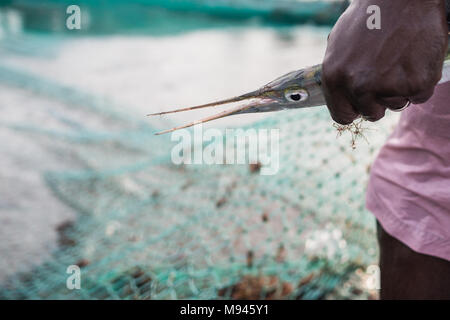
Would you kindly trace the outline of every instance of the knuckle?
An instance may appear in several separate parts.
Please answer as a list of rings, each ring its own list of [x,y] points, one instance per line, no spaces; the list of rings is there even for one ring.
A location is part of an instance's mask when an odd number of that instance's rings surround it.
[[[371,112],[369,116],[365,117],[368,121],[373,122],[377,121],[381,119],[385,116],[385,109],[380,108],[375,111]]]
[[[342,125],[347,125],[352,123],[359,115],[353,112],[345,111],[340,111],[342,110],[336,111],[331,111],[330,109],[330,113],[333,120],[338,123]]]
[[[381,119],[385,116],[386,108],[380,105],[372,103],[368,103],[370,107],[364,107],[364,108],[360,110],[361,115],[367,120],[373,122],[377,121]]]
[[[348,125],[352,123],[356,118],[352,119],[345,119],[337,117],[333,117],[332,115],[333,120],[337,123],[341,125]]]
[[[376,103],[392,110],[394,110],[399,109],[403,107],[408,103],[408,99],[407,99],[403,97],[400,97],[396,98],[381,98],[376,100]]]

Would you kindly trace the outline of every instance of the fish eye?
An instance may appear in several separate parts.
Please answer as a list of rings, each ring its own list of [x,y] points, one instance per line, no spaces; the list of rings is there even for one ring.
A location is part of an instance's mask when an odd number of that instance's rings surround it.
[[[300,102],[306,100],[308,97],[309,96],[307,91],[304,89],[299,89],[295,90],[287,90],[285,93],[285,97],[288,101],[293,102]]]

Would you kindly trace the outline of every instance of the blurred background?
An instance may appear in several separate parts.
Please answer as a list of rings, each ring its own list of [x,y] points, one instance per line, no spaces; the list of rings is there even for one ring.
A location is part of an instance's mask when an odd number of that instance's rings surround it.
[[[252,90],[289,71],[321,63],[330,29],[347,5],[348,1],[264,0],[138,0],[128,1],[2,0],[0,4],[0,259],[0,299],[377,299],[377,290],[370,290],[368,267],[377,264],[375,220],[364,208],[364,193],[371,162],[397,120],[392,114],[366,131],[367,142],[361,141],[352,149],[350,135],[339,138],[325,107],[259,115],[242,115],[210,123],[204,127],[280,129],[280,171],[274,176],[259,175],[257,167],[245,165],[173,165],[169,156],[174,145],[169,136],[154,136],[154,132],[212,113],[202,111],[147,119],[146,114],[233,96]],[[66,286],[68,265],[78,265],[81,269],[81,290],[69,290]],[[81,8],[81,29],[68,30],[66,8],[74,3]]]

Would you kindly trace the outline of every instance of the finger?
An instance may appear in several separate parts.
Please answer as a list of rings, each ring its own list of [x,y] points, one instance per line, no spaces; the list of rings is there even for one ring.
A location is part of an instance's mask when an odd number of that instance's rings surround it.
[[[418,94],[415,95],[410,97],[409,100],[411,103],[418,104],[424,103],[430,99],[433,96],[435,87],[433,87],[431,88],[423,91]]]
[[[331,98],[329,103],[327,100],[327,106],[329,110],[330,114],[334,121],[342,125],[347,125],[352,123],[356,119],[360,116],[355,110],[348,99],[343,94],[339,93],[334,93],[332,98]]]
[[[394,110],[402,109],[404,106],[408,104],[409,100],[408,98],[402,97],[377,97],[376,100],[377,103],[387,108],[387,109]]]
[[[355,110],[346,96],[340,88],[329,90],[324,83],[323,90],[328,109],[333,120],[338,123],[342,125],[346,125],[350,124],[360,116]]]
[[[358,112],[368,121],[374,122],[379,120],[385,116],[386,107],[378,103],[375,98],[373,94],[365,94],[352,99],[353,104]]]

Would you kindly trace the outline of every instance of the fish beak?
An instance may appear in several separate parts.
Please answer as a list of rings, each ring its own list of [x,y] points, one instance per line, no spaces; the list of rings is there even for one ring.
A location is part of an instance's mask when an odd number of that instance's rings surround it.
[[[214,102],[196,106],[177,109],[169,111],[162,112],[150,114],[146,115],[149,116],[153,116],[162,115],[181,112],[193,110],[202,108],[213,107],[221,105],[230,104],[230,103],[239,102],[244,100],[248,100],[253,98],[257,98],[260,93],[259,91],[255,91],[235,97],[222,100]]]
[[[281,104],[277,102],[274,98],[270,98],[263,90],[258,90],[243,95],[206,104],[197,106],[178,109],[170,111],[148,114],[148,116],[155,116],[187,111],[203,108],[211,107],[244,101],[248,102],[241,105],[222,112],[212,116],[189,123],[184,125],[160,132],[154,134],[159,135],[190,127],[196,125],[232,115],[243,113],[252,113],[274,111],[282,110]]]

